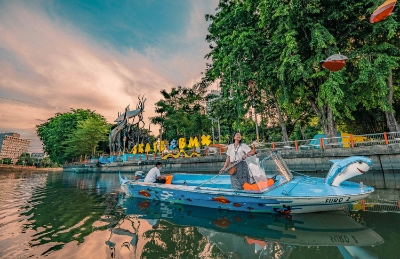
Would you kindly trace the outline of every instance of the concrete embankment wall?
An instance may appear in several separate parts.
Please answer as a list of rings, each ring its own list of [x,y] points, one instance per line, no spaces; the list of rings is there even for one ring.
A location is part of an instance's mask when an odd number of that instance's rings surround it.
[[[312,150],[280,150],[281,155],[291,170],[312,176],[325,177],[331,166],[329,160],[345,158],[349,156],[366,156],[373,160],[373,168],[364,175],[352,178],[351,181],[360,182],[378,188],[400,189],[400,144],[385,145],[365,147],[347,148],[336,148],[321,150],[316,149]],[[167,174],[170,173],[209,173],[216,174],[223,166],[226,156],[210,156],[208,157],[186,158],[162,160],[163,164],[162,172]],[[129,162],[95,166],[95,167],[74,166],[64,167],[64,171],[97,172],[129,172],[142,171],[146,172],[154,167],[155,161],[143,161],[139,163]],[[266,156],[268,152],[261,152],[259,155],[260,159]]]

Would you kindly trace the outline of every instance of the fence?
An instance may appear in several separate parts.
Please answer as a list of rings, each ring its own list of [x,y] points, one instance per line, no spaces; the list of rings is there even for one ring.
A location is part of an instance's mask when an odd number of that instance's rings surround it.
[[[379,145],[384,145],[395,144],[400,143],[400,132],[385,132],[381,133],[367,134],[360,135],[356,135],[346,134],[341,136],[329,138],[323,137],[324,138],[319,138],[303,140],[298,140],[283,142],[275,142],[267,143],[259,145],[258,150],[264,150],[273,149],[277,150],[282,149],[284,150],[291,149],[298,151],[299,150],[320,149],[335,148],[350,148],[366,146]]]
[[[396,201],[383,199],[370,199],[366,198],[368,199],[363,199],[349,205],[349,210],[358,210],[376,212],[396,212],[400,211],[400,201]]]
[[[365,134],[361,135],[343,134],[341,136],[329,138],[324,137],[302,140],[298,140],[283,142],[259,143],[253,143],[252,147],[257,149],[257,153],[266,153],[272,150],[291,150],[295,151],[304,150],[308,150],[336,148],[353,148],[377,145],[387,145],[400,143],[400,132],[382,132],[384,133]],[[110,162],[136,163],[140,163],[144,161],[158,161],[164,159],[166,154],[170,153],[173,155],[168,157],[168,159],[184,158],[188,158],[187,153],[176,151],[164,151],[163,153],[151,154],[136,154],[138,155],[126,154],[130,156],[123,159],[117,157]],[[219,147],[209,147],[187,151],[190,158],[190,152],[195,152],[203,156],[220,156],[225,155],[226,145],[215,145]],[[84,165],[88,166],[102,162],[97,159],[92,159],[81,162],[77,162],[66,164],[67,165]]]

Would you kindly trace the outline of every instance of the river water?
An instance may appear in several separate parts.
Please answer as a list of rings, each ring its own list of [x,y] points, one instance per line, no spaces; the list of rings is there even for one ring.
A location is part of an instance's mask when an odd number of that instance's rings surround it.
[[[214,210],[128,198],[121,193],[118,184],[118,175],[114,173],[29,172],[0,172],[0,258],[167,258],[305,258],[310,259],[319,258],[400,258],[400,235],[399,190],[377,190],[363,205],[355,204],[345,211],[296,215],[264,215]],[[358,210],[363,208],[367,211]]]

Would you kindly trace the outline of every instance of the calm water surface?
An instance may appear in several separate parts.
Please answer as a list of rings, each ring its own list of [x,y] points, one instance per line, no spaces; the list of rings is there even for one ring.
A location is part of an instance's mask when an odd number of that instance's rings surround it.
[[[118,184],[118,174],[112,173],[23,172],[16,173],[0,172],[0,258],[202,258],[342,258],[400,258],[400,212],[375,212],[379,210],[397,210],[400,190],[377,190],[372,197],[376,202],[367,204],[368,211],[344,211],[287,216],[267,215],[222,211],[128,198],[121,193]]]

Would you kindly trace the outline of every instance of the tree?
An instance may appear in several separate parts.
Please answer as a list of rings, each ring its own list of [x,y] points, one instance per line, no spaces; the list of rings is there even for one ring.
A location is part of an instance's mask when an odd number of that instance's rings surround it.
[[[210,44],[211,52],[205,57],[212,58],[213,64],[207,68],[206,74],[210,81],[220,79],[223,90],[232,89],[233,97],[239,105],[244,105],[246,112],[252,98],[247,85],[249,81],[255,81],[255,104],[267,113],[271,122],[275,116],[282,129],[283,141],[288,139],[290,129],[296,122],[305,125],[308,118],[317,115],[321,126],[327,137],[337,137],[337,122],[354,119],[353,114],[360,104],[367,109],[378,108],[386,113],[387,123],[390,130],[398,131],[393,106],[396,102],[399,65],[400,33],[396,15],[392,15],[384,21],[377,24],[370,24],[367,17],[380,3],[370,0],[361,2],[352,0],[342,1],[338,4],[333,0],[302,1],[298,0],[289,1],[273,0],[220,0],[217,15],[207,15],[206,19],[212,22],[206,39]],[[331,72],[321,67],[319,62],[331,55],[339,52],[349,57],[346,68],[338,72]]]
[[[390,92],[387,85],[390,68],[397,68],[399,37],[398,23],[392,17],[379,24],[370,24],[367,17],[378,4],[374,1],[342,1],[338,6],[336,1],[315,1],[311,2],[297,1],[270,1],[262,0],[259,7],[262,25],[272,32],[272,42],[280,42],[275,47],[281,54],[279,59],[280,63],[277,72],[279,78],[284,81],[288,92],[299,93],[298,97],[307,99],[311,107],[319,117],[321,125],[327,137],[336,137],[337,121],[344,118],[354,119],[352,114],[360,103],[369,108],[378,107],[384,110],[392,110],[390,102]],[[323,69],[318,65],[319,61],[331,55],[339,52],[346,55],[350,58],[345,69],[341,71],[333,73]],[[297,96],[290,95],[289,101]]]
[[[281,128],[283,141],[289,141],[288,128],[295,128],[291,124],[303,119],[310,109],[304,109],[305,102],[295,99],[290,103],[297,102],[296,106],[286,105],[287,92],[283,91],[282,83],[277,74],[276,70],[279,65],[280,50],[274,47],[276,43],[271,41],[271,34],[268,27],[260,25],[262,22],[258,8],[260,1],[233,1],[221,0],[218,7],[219,12],[215,15],[207,15],[206,19],[212,21],[206,40],[210,43],[211,52],[205,57],[212,59],[213,63],[207,68],[206,75],[210,81],[221,79],[220,85],[223,90],[223,98],[229,98],[236,107],[238,113],[236,118],[229,117],[231,121],[241,120],[253,105],[264,121],[277,121]],[[253,82],[254,89],[249,87],[249,82]]]
[[[39,160],[38,167],[46,168],[50,167],[54,168],[52,167],[59,167],[59,164],[55,163],[57,162],[52,162],[49,157],[44,157],[43,159]]]
[[[101,117],[90,117],[83,121],[78,121],[77,129],[68,135],[67,139],[62,144],[66,146],[65,153],[68,156],[74,157],[85,156],[90,154],[95,156],[97,145],[98,147],[99,142],[107,140],[109,131],[109,126],[105,119]]]
[[[356,79],[352,86],[356,88],[363,89],[359,92],[363,95],[360,103],[368,110],[378,108],[384,112],[386,120],[387,130],[395,132],[400,130],[394,108],[394,102],[399,101],[399,96],[398,88],[399,82],[400,40],[400,31],[399,27],[400,23],[398,17],[392,16],[381,22],[368,26],[358,35],[353,36],[355,44],[359,47],[356,53],[357,57],[352,64],[357,68]],[[382,3],[372,1],[370,10],[373,10]],[[368,33],[364,40],[358,39]]]
[[[209,116],[215,119],[219,120],[220,125],[222,125],[222,129],[226,126],[228,130],[224,131],[222,130],[221,135],[226,135],[231,136],[236,128],[234,127],[235,123],[239,123],[240,115],[238,108],[240,107],[235,101],[228,98],[222,97],[210,102],[210,107]]]
[[[160,115],[150,118],[152,123],[160,125],[163,130],[163,139],[170,139],[182,137],[197,136],[208,132],[211,127],[211,122],[205,113],[205,103],[206,87],[200,84],[196,84],[191,88],[182,87],[172,88],[170,93],[165,90],[161,90],[163,98],[156,103],[156,113]]]
[[[23,153],[18,159],[17,163],[15,164],[20,165],[32,166],[34,165],[34,161],[32,157],[31,157],[29,153]]]
[[[66,141],[71,134],[77,129],[78,122],[87,120],[89,118],[94,118],[100,121],[105,121],[103,116],[92,111],[88,109],[84,110],[85,109],[71,109],[71,112],[62,113],[58,113],[53,117],[49,118],[45,123],[36,126],[37,130],[37,134],[43,143],[44,147],[44,151],[49,155],[51,161],[56,162],[63,165],[65,161],[74,159],[77,155],[68,154],[66,153],[67,145]]]
[[[12,159],[10,158],[3,158],[2,161],[3,164],[12,164]]]

